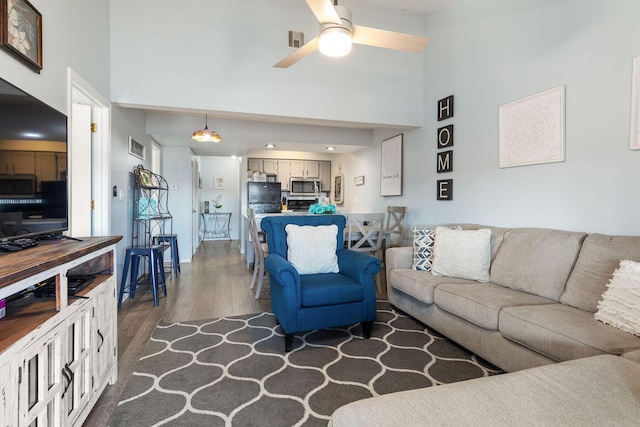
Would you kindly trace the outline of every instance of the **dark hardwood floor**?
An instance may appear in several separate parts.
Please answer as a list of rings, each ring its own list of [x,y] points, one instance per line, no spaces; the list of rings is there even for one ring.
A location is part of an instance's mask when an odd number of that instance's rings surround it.
[[[107,426],[123,390],[132,374],[135,365],[157,323],[162,319],[169,322],[204,319],[253,313],[270,310],[268,285],[263,285],[260,299],[256,300],[254,292],[248,289],[252,275],[252,270],[247,270],[244,258],[240,253],[237,241],[208,241],[201,244],[191,264],[181,264],[181,274],[176,278],[167,274],[167,298],[161,297],[159,306],[154,308],[151,293],[137,295],[134,299],[124,301],[118,312],[118,381],[114,386],[108,386],[84,424],[86,426]]]
[[[270,311],[270,303],[268,285],[266,277],[260,297],[256,301],[254,291],[248,289],[252,275],[252,270],[247,270],[244,257],[240,254],[238,241],[208,241],[202,243],[190,264],[181,264],[181,274],[176,278],[167,274],[167,289],[168,297],[161,297],[159,306],[154,308],[151,293],[137,295],[133,300],[126,300],[118,311],[118,380],[116,385],[108,386],[83,425],[92,427],[107,426],[112,414],[140,356],[152,332],[159,321],[174,322],[214,318]],[[383,267],[380,276],[383,291],[386,287]],[[385,294],[378,298],[386,298]]]

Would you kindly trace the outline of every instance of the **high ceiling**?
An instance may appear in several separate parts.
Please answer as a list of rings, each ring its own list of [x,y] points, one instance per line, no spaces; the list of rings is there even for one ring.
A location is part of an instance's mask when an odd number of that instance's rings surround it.
[[[360,0],[361,2],[373,4],[390,8],[398,9],[423,15],[431,13],[441,9],[455,2],[457,0]]]
[[[193,130],[204,128],[204,111],[166,108],[150,109],[143,106],[123,105],[127,107],[143,109],[147,114],[147,129],[155,141],[162,146],[188,146],[198,155],[212,155],[217,156],[244,155],[249,151],[264,150],[267,143],[276,143],[276,150],[319,152],[326,153],[327,142],[321,141],[313,141],[313,135],[332,134],[336,153],[350,153],[363,148],[363,140],[370,140],[371,131],[381,126],[369,123],[347,123],[296,119],[285,117],[270,117],[233,113],[209,112],[208,127],[221,133],[223,140],[220,144],[206,143],[198,143],[189,140],[188,136]],[[361,3],[366,3],[380,7],[391,8],[421,15],[432,13],[453,3],[457,0],[355,0]],[[306,132],[299,129],[307,127]],[[309,136],[300,138],[300,135]],[[291,138],[298,136],[295,140]]]

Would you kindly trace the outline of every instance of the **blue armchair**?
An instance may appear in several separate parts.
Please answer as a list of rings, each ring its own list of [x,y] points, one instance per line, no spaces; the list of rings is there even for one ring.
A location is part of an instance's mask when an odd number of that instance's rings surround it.
[[[265,261],[265,268],[270,275],[270,289],[272,310],[285,333],[285,352],[291,351],[295,333],[305,331],[352,324],[362,322],[363,336],[369,339],[373,323],[376,318],[376,297],[374,277],[380,270],[381,264],[377,258],[366,254],[344,249],[344,231],[346,220],[343,215],[285,215],[281,216],[266,216],[261,223],[261,228],[266,233],[269,246],[269,254]],[[301,226],[337,225],[337,254],[339,273],[299,274],[295,267],[287,259],[288,248],[286,227],[289,223]]]

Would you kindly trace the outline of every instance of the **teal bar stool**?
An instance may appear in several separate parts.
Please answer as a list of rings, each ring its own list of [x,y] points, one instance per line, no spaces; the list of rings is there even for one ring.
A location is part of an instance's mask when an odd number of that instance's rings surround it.
[[[134,298],[136,290],[139,284],[138,281],[140,262],[140,258],[144,258],[148,265],[150,284],[155,306],[159,306],[159,297],[160,285],[165,296],[167,296],[166,283],[163,264],[163,250],[162,246],[153,245],[155,246],[135,247],[131,247],[126,249],[125,259],[118,302],[118,308],[120,308],[125,291],[128,290],[129,294],[129,298]]]
[[[177,234],[164,234],[162,235],[154,236],[154,244],[156,245],[169,244],[171,249],[172,268],[174,277],[178,277],[180,270],[180,262],[178,249]]]

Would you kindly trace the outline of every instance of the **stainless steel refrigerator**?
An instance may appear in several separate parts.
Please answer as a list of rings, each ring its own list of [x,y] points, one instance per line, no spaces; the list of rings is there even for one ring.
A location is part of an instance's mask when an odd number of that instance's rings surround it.
[[[254,209],[254,213],[277,213],[281,212],[282,205],[281,200],[281,182],[248,182],[248,207]]]

